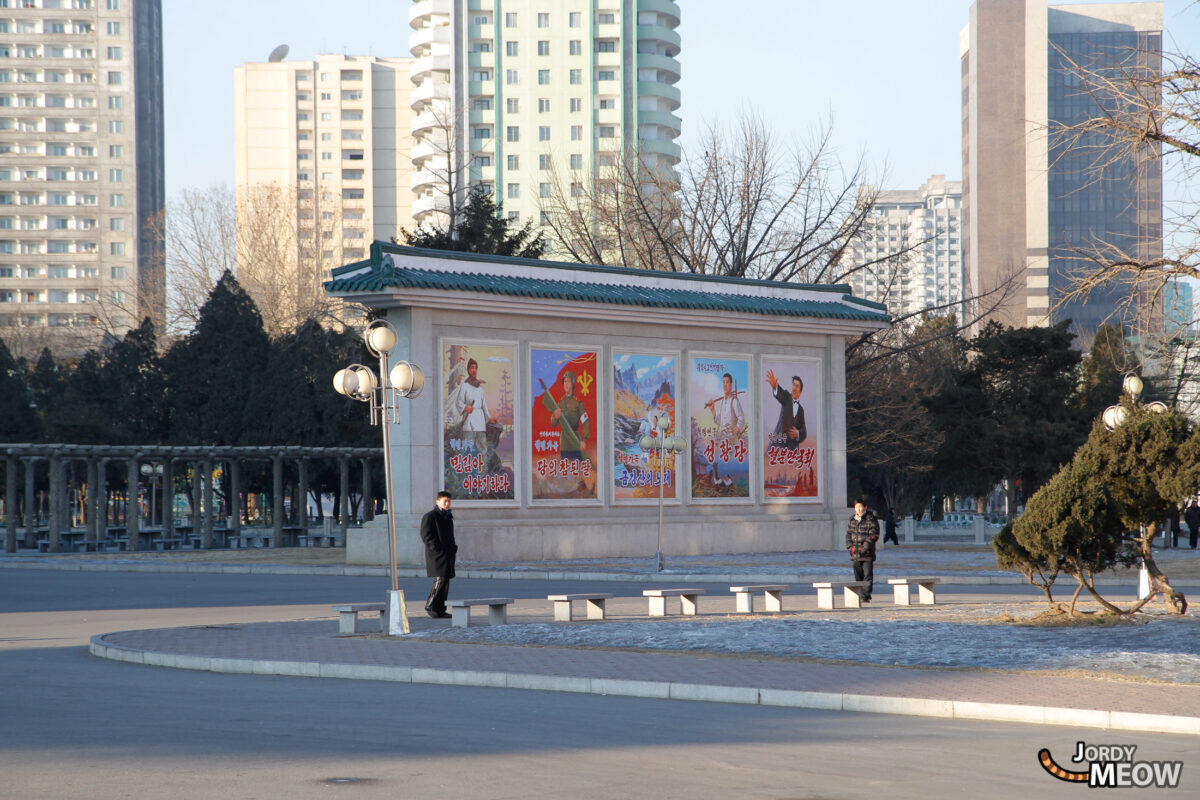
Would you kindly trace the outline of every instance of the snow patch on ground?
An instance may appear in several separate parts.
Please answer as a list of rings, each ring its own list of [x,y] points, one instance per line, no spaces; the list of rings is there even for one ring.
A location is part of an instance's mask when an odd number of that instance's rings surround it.
[[[1200,683],[1200,618],[1191,614],[1112,627],[1037,627],[1022,625],[895,620],[857,621],[787,618],[668,620],[569,624],[533,623],[442,630],[412,635],[430,640],[495,644],[689,651],[728,654],[807,658],[902,666],[1108,672],[1180,683]]]

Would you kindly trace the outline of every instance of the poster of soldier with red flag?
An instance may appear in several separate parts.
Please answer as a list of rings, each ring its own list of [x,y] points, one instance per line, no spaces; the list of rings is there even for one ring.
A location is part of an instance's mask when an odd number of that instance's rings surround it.
[[[763,357],[760,398],[764,445],[764,498],[818,499],[818,470],[819,436],[822,429],[819,375],[820,362],[816,360],[788,359]]]
[[[597,400],[598,392],[597,351],[530,348],[532,466],[531,484],[533,500],[564,499],[598,499],[597,438],[598,429]]]

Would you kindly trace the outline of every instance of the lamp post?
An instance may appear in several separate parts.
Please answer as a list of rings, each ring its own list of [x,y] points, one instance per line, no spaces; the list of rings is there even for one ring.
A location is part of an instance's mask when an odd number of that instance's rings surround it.
[[[158,483],[163,474],[163,468],[162,464],[155,464],[143,463],[140,468],[140,472],[144,476],[151,478],[150,506],[149,521],[150,526],[154,526],[156,518],[155,509],[155,497],[158,487]],[[165,506],[166,502],[164,497],[162,505]]]
[[[1107,407],[1102,415],[1102,420],[1107,430],[1112,431],[1121,426],[1128,418],[1129,414],[1128,409],[1118,404]],[[1143,381],[1135,374],[1131,373],[1124,378],[1122,386],[1123,390],[1129,397],[1132,403],[1138,403],[1144,387]],[[1150,594],[1150,578],[1148,570],[1143,560],[1139,568],[1138,598],[1141,599]],[[1155,413],[1164,413],[1169,409],[1163,402],[1153,401],[1144,406],[1146,410]],[[1139,525],[1139,534],[1144,537],[1144,526]]]
[[[399,590],[394,496],[392,483],[390,425],[400,421],[399,402],[401,398],[414,399],[423,391],[425,378],[421,368],[406,361],[398,361],[389,367],[389,356],[399,340],[395,328],[385,320],[375,320],[363,331],[363,338],[368,351],[380,360],[378,377],[368,366],[352,364],[336,373],[333,380],[335,390],[352,399],[370,404],[370,422],[382,428],[391,584],[386,619],[387,635],[409,634],[410,630],[403,591]]]
[[[645,435],[639,440],[643,450],[659,449],[659,472],[658,525],[656,559],[656,571],[662,572],[664,568],[664,559],[662,551],[663,502],[665,479],[665,453],[669,450],[672,455],[672,466],[674,473],[675,456],[686,448],[686,442],[682,437],[674,436],[667,436],[666,432],[670,426],[670,421],[665,413],[657,419],[658,436]]]

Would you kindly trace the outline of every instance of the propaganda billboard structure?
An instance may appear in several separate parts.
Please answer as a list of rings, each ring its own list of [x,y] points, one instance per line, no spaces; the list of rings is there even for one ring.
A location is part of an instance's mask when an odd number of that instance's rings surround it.
[[[548,560],[587,557],[651,557],[657,551],[659,490],[663,503],[663,555],[839,548],[847,509],[844,356],[846,342],[889,324],[884,307],[854,298],[846,286],[807,286],[423,250],[375,242],[370,259],[336,269],[326,291],[384,313],[400,334],[395,357],[419,364],[436,390],[406,403],[390,434],[395,515],[404,559],[417,564],[422,556],[416,526],[439,490],[452,492],[460,557],[469,560]],[[347,538],[349,563],[381,563],[387,552],[381,526]],[[642,437],[660,432],[659,420],[666,420],[666,433],[687,443],[680,454],[642,447]]]

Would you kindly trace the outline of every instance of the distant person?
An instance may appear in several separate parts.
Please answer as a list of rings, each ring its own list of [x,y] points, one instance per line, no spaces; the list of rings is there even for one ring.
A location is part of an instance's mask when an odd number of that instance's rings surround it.
[[[420,533],[425,546],[427,576],[435,579],[424,608],[431,618],[447,618],[446,603],[450,581],[455,575],[454,569],[457,547],[454,536],[453,516],[450,509],[452,496],[449,492],[441,491],[437,495],[434,509],[426,513],[422,519]]]
[[[872,512],[868,510],[864,502],[860,500],[854,503],[854,514],[848,523],[846,535],[846,546],[849,551],[854,571],[855,581],[866,581],[866,587],[858,590],[863,602],[870,602],[873,590],[873,567],[876,543],[879,537],[879,522]]]
[[[1181,531],[1180,512],[1178,505],[1172,507],[1168,513],[1168,523],[1167,528],[1168,530],[1172,548],[1178,548],[1178,542]]]
[[[1189,544],[1192,550],[1197,548],[1198,538],[1200,538],[1200,507],[1194,497],[1189,503],[1188,507],[1184,513],[1184,519],[1189,529]]]
[[[885,521],[885,534],[883,540],[885,544],[890,540],[895,545],[899,544],[897,534],[896,519],[894,509],[889,506]]]

